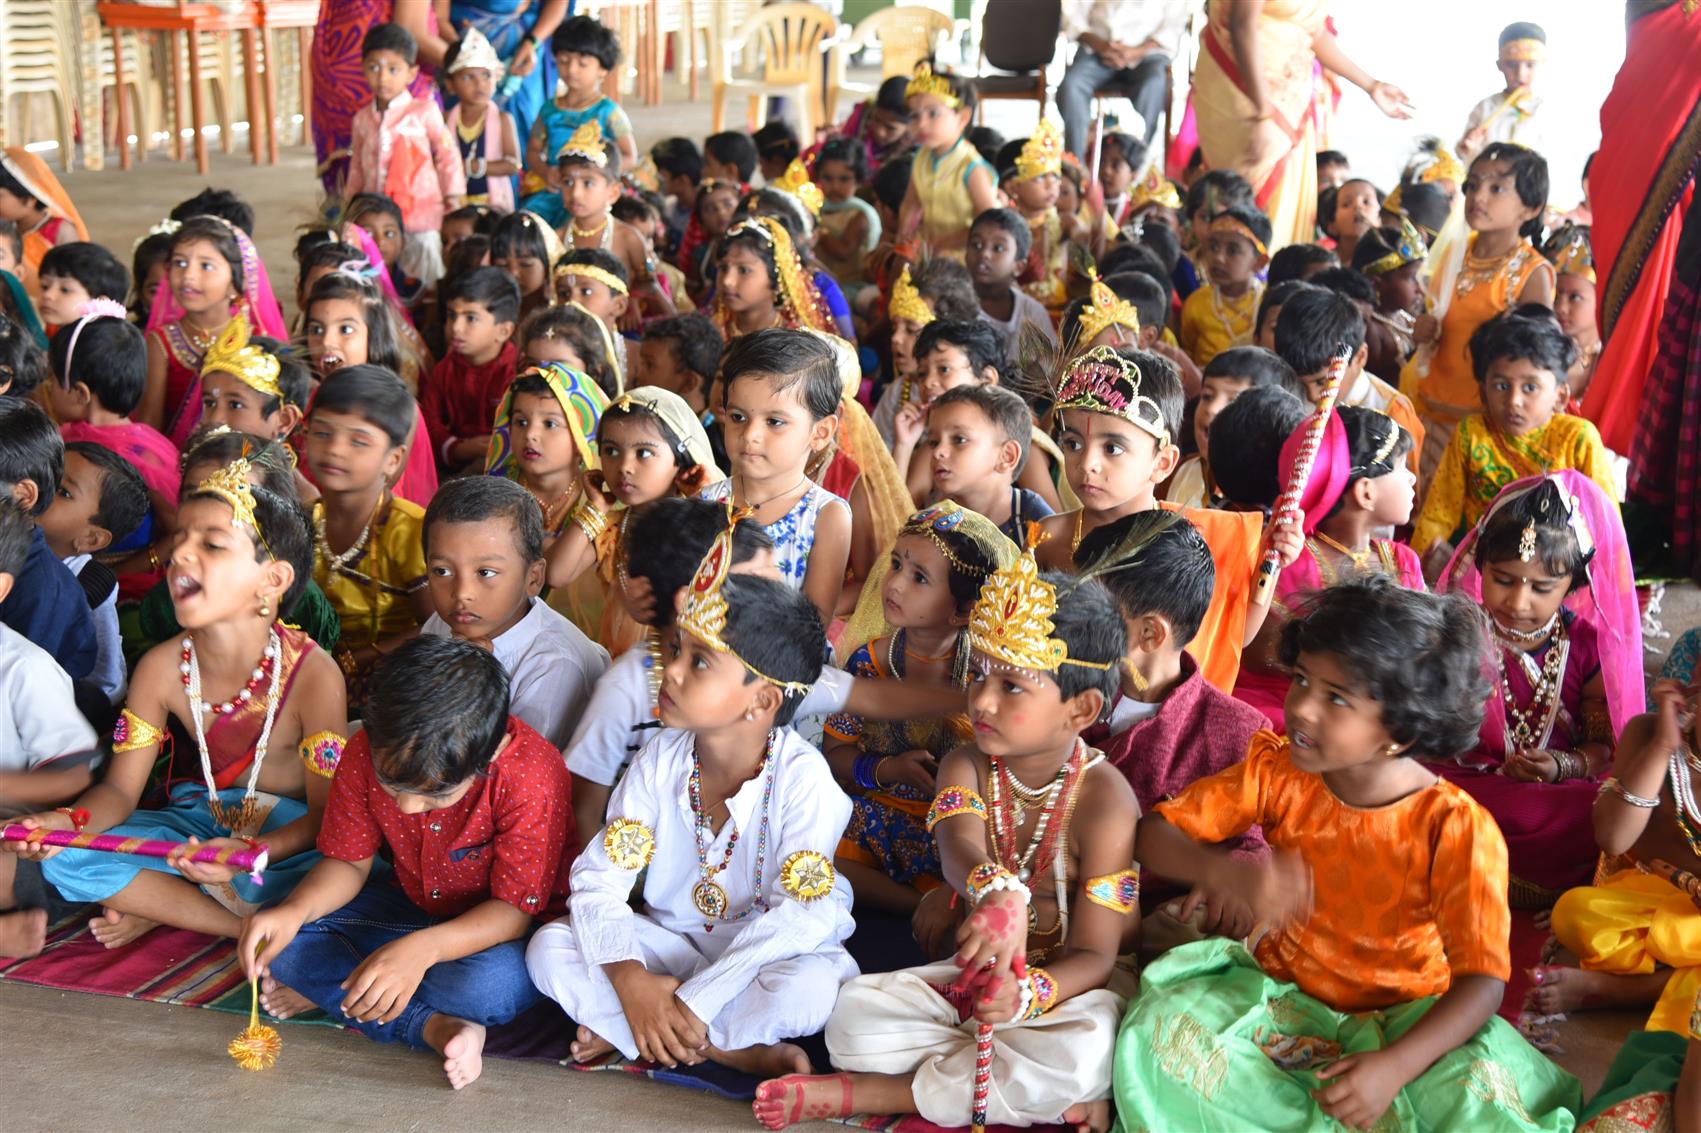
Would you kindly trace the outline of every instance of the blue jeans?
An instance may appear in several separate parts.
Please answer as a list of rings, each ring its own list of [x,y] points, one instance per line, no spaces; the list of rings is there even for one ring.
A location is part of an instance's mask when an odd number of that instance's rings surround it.
[[[437,1013],[484,1025],[507,1022],[543,999],[527,974],[525,962],[526,939],[509,941],[463,958],[431,966],[400,1015],[389,1023],[357,1022],[342,1016],[341,1006],[347,993],[339,986],[365,958],[387,943],[440,922],[413,904],[391,877],[370,881],[347,905],[303,927],[294,940],[270,965],[272,976],[319,1006],[323,1011],[377,1042],[400,1042],[420,1050],[429,1047],[422,1036],[427,1021]]]
[[[1163,114],[1169,56],[1159,53],[1146,55],[1135,67],[1119,70],[1105,64],[1089,49],[1080,46],[1056,92],[1056,100],[1064,122],[1066,148],[1084,161],[1092,97],[1097,90],[1112,88],[1128,97],[1144,122],[1143,142],[1150,148]]]

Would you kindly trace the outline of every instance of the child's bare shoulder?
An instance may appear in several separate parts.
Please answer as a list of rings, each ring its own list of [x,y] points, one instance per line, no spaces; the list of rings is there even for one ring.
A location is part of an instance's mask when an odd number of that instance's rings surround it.
[[[1086,772],[1078,797],[1078,812],[1085,821],[1131,821],[1139,815],[1139,804],[1132,788],[1123,773],[1107,761],[1101,761]]]
[[[145,653],[137,664],[129,684],[131,698],[143,693],[158,697],[169,691],[173,682],[178,682],[181,676],[183,639],[174,636],[152,647]]]

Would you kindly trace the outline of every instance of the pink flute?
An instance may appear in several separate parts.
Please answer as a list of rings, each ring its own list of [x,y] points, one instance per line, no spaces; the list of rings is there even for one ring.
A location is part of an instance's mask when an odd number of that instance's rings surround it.
[[[1309,480],[1314,463],[1337,398],[1346,367],[1354,352],[1343,344],[1338,347],[1329,367],[1324,390],[1310,419],[1295,460],[1292,473],[1287,486],[1271,513],[1273,520],[1298,512],[1300,500]],[[1280,554],[1273,548],[1266,555],[1257,574],[1253,602],[1259,606],[1268,606],[1273,598],[1275,585],[1281,570]]]
[[[0,831],[0,841],[30,842],[53,847],[133,854],[164,859],[188,843],[130,837],[107,833],[33,829],[15,824],[6,824]],[[231,865],[247,872],[255,885],[263,884],[263,872],[269,864],[269,849],[265,843],[257,843],[251,848],[236,849],[206,846],[196,849],[189,856],[190,861],[205,864]]]

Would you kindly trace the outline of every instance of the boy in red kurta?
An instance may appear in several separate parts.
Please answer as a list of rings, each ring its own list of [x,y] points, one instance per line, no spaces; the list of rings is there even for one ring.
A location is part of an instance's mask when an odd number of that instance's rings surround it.
[[[481,471],[496,412],[517,370],[518,352],[512,339],[520,308],[519,288],[514,278],[499,268],[481,266],[446,283],[443,293],[447,315],[445,333],[450,352],[437,364],[421,396],[421,408],[441,470],[451,475],[462,470]]]

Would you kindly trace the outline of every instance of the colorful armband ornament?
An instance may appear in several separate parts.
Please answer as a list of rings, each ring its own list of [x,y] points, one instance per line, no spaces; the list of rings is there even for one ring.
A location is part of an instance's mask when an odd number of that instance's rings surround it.
[[[165,733],[125,707],[114,727],[112,738],[113,752],[117,754],[163,744],[166,738]]]
[[[611,863],[619,869],[636,872],[649,864],[655,849],[655,839],[653,831],[640,821],[628,818],[616,818],[608,823],[603,838],[603,848]]]
[[[1115,873],[1089,879],[1085,883],[1085,896],[1091,902],[1123,915],[1130,913],[1137,907],[1140,888],[1138,871],[1131,869],[1126,869]]]
[[[1014,873],[1002,866],[992,862],[983,862],[970,870],[965,882],[965,888],[971,904],[977,905],[990,893],[1001,890],[1019,892],[1025,900],[1032,899],[1029,889]]]
[[[793,853],[787,858],[780,871],[780,881],[785,892],[796,900],[807,903],[825,896],[833,891],[835,883],[835,871],[830,861],[821,853],[809,849]]]
[[[929,810],[925,822],[927,831],[931,834],[939,823],[952,817],[965,814],[973,815],[984,822],[988,815],[987,807],[981,796],[974,790],[958,786],[948,786],[938,793]]]
[[[1052,1009],[1057,999],[1058,989],[1055,981],[1045,969],[1038,967],[1029,968],[1022,990],[1021,1004],[1017,1017],[1023,1021],[1035,1019]]]
[[[309,772],[327,779],[333,778],[341,759],[345,744],[344,738],[333,731],[324,730],[307,737],[299,746],[300,755]]]

